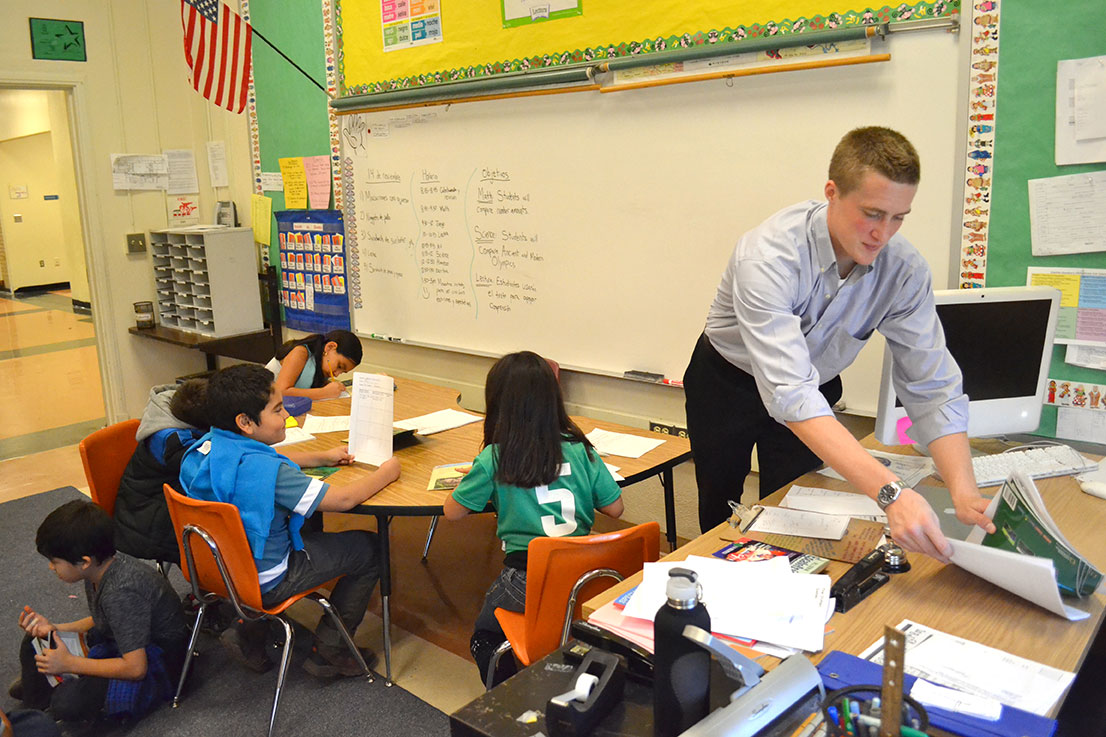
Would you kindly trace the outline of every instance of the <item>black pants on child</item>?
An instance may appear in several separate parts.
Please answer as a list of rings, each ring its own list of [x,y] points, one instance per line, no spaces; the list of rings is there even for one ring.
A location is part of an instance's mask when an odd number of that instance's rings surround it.
[[[486,683],[492,656],[495,650],[507,639],[494,614],[496,607],[519,613],[524,612],[526,589],[526,571],[508,566],[504,568],[488,590],[481,610],[474,625],[474,632],[470,641],[470,650],[479,669],[482,680]],[[504,656],[500,661],[493,684],[500,682],[514,674],[517,669],[513,657]]]
[[[28,634],[23,640],[20,650],[21,678],[23,691],[23,702],[27,707],[40,710],[50,707],[55,718],[60,721],[93,721],[101,715],[109,684],[109,679],[89,676],[68,680],[52,688],[44,675],[38,672],[35,661],[35,652],[31,638]]]

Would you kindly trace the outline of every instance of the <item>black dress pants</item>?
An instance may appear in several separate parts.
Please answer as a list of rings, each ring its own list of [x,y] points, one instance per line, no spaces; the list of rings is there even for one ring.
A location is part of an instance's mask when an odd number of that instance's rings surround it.
[[[699,500],[700,530],[705,532],[729,518],[731,513],[726,500],[740,500],[745,479],[751,469],[752,447],[757,446],[760,480],[760,495],[762,499],[802,475],[820,466],[823,462],[787,428],[769,415],[760,397],[753,377],[730,363],[716,351],[704,334],[700,336],[684,376],[685,405],[689,436],[694,458]],[[841,398],[842,384],[838,376],[818,387],[831,406]]]

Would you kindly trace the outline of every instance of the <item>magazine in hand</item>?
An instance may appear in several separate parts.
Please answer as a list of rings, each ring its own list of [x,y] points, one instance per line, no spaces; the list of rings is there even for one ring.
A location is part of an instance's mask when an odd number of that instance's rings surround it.
[[[740,538],[711,554],[716,557],[731,561],[756,561],[765,560],[775,557],[786,556],[789,560],[792,572],[815,574],[828,566],[829,560],[823,557],[807,554],[747,538]]]
[[[994,498],[988,511],[996,527],[995,533],[984,535],[978,540],[972,537],[968,540],[985,546],[1052,560],[1055,566],[1057,585],[1062,593],[1083,597],[1092,594],[1102,581],[1103,574],[1081,556],[1065,538],[1049,514],[1033,481],[1024,473],[1016,472],[1008,478]]]
[[[87,658],[88,649],[82,633],[73,632],[53,631],[48,638],[32,638],[31,642],[36,654],[41,654],[46,650],[51,649],[52,645],[49,638],[56,638],[63,643],[70,653]],[[77,678],[78,674],[68,673],[57,675],[45,675],[46,679],[51,687],[55,687],[65,681]]]

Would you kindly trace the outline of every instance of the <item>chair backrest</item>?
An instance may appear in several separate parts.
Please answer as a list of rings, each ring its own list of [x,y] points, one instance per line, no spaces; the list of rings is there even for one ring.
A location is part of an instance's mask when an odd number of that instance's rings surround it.
[[[603,568],[611,569],[626,577],[642,570],[644,563],[658,560],[660,532],[656,521],[613,532],[580,537],[541,537],[531,540],[528,549],[525,613],[526,651],[532,662],[554,651],[559,645],[571,591],[579,578],[590,571]],[[580,604],[616,583],[612,578],[590,581],[578,594],[573,613],[573,618],[580,617]]]
[[[0,737],[13,737],[13,733],[12,726],[6,714],[0,709]]]
[[[164,492],[180,550],[183,574],[195,587],[233,600],[235,595],[242,604],[258,611],[262,608],[261,596],[257,570],[237,507],[227,503],[197,500],[184,496],[165,483]],[[210,539],[218,551],[226,576],[225,581],[219,563],[204,537]],[[226,579],[230,581],[234,594],[227,588]]]
[[[93,501],[105,511],[109,516],[113,516],[115,503],[119,485],[125,469],[137,447],[136,433],[141,421],[137,419],[133,419],[114,424],[96,431],[82,440],[78,447]]]

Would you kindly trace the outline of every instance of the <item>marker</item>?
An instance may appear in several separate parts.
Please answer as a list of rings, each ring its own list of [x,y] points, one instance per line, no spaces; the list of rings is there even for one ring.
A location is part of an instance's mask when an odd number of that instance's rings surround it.
[[[378,340],[388,340],[389,338],[382,334],[370,333],[370,338]]]
[[[663,379],[661,383],[667,385],[681,387],[683,387],[683,383],[682,380],[671,379]]]
[[[386,339],[392,342],[402,343],[404,339],[397,337],[392,337],[390,336]]]

